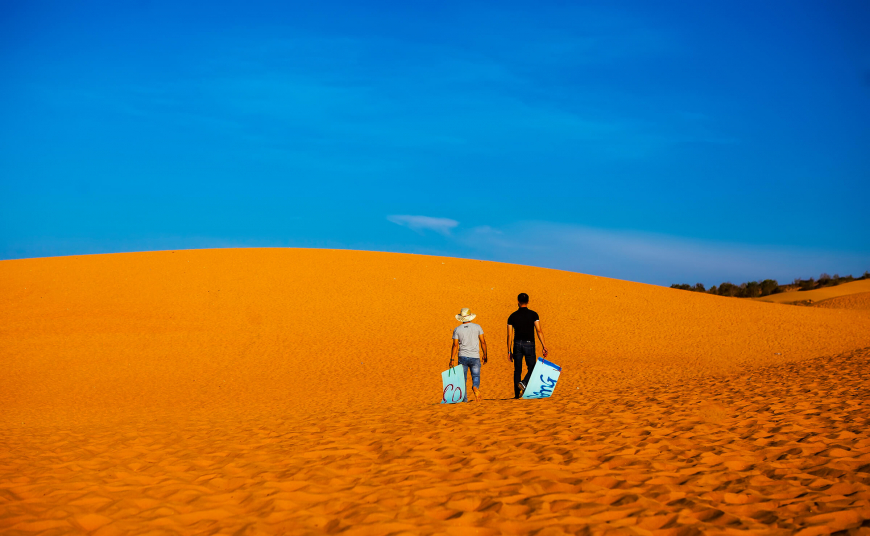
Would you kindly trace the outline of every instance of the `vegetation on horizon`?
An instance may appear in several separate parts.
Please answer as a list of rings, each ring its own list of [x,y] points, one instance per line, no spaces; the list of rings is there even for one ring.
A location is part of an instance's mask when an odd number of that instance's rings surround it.
[[[796,279],[790,284],[780,285],[776,280],[770,279],[746,282],[736,285],[729,282],[724,282],[718,286],[713,286],[708,289],[701,283],[697,283],[693,286],[686,284],[674,284],[669,288],[707,293],[715,295],[748,298],[761,297],[793,290],[804,291],[833,286],[853,281],[870,279],[870,271],[865,271],[861,277],[854,277],[850,275],[842,277],[837,274],[831,276],[823,272],[818,279],[811,278],[806,280]]]

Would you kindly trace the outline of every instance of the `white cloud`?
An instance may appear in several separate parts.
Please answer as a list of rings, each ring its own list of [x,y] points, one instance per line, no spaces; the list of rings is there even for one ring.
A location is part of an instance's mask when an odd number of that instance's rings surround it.
[[[450,234],[450,230],[459,225],[459,222],[451,219],[414,215],[391,215],[386,217],[390,222],[407,227],[419,233],[425,230],[431,230],[437,232],[446,236]]]
[[[488,225],[479,226],[472,229],[473,233],[486,234],[499,234],[497,235],[503,234],[502,231],[495,229]]]

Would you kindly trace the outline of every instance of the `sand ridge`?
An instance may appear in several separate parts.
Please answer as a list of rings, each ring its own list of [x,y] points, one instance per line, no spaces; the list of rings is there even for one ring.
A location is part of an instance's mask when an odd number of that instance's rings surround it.
[[[827,299],[813,304],[813,307],[836,309],[843,309],[867,311],[870,310],[870,291],[861,293],[851,294]]]
[[[828,287],[805,291],[795,290],[752,299],[754,300],[778,303],[783,303],[818,302],[833,298],[852,294],[870,292],[870,279],[866,279]]]
[[[3,346],[0,397],[0,530],[12,534],[91,532],[99,534],[162,533],[299,533],[554,534],[612,530],[641,534],[682,534],[749,529],[768,534],[819,534],[835,530],[860,531],[868,513],[867,369],[870,317],[861,311],[783,306],[692,293],[580,274],[494,263],[424,256],[346,251],[257,249],[160,252],[0,262],[0,340]],[[552,358],[564,371],[552,400],[526,402],[511,401],[511,366],[503,352],[504,325],[518,291],[528,292],[545,325]],[[448,361],[454,313],[471,306],[487,334],[492,362],[483,368],[484,404],[439,406],[440,374]]]

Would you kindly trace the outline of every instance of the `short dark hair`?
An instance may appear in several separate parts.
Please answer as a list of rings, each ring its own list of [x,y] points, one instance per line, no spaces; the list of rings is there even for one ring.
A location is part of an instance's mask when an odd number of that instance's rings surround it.
[[[528,304],[529,302],[529,298],[528,294],[524,293],[520,293],[517,298],[519,304]]]

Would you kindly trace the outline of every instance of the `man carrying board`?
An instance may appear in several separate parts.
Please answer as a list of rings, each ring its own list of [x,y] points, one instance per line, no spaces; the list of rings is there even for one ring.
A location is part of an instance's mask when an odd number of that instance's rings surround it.
[[[525,293],[520,293],[518,297],[518,310],[511,314],[508,319],[507,342],[509,357],[514,364],[514,376],[515,398],[521,398],[531,376],[536,361],[535,348],[535,332],[540,341],[544,358],[549,355],[544,340],[544,336],[538,314],[528,308],[529,296]],[[522,367],[524,359],[528,370],[524,378],[522,374]]]
[[[476,316],[467,308],[462,308],[459,314],[454,317],[462,323],[453,330],[453,343],[451,351],[450,365],[451,369],[458,354],[458,363],[463,366],[463,390],[464,392],[469,368],[472,374],[472,388],[476,401],[481,402],[482,398],[480,391],[480,379],[481,365],[487,363],[487,348],[483,330],[478,324],[471,322]],[[467,403],[467,395],[462,401]]]

